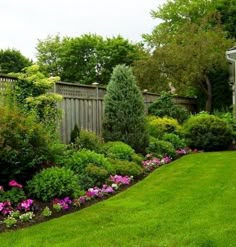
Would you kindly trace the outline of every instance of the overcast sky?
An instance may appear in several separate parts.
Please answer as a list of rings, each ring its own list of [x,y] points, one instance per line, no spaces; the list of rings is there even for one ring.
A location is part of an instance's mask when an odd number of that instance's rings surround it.
[[[146,33],[150,33],[158,21],[151,18],[150,11],[156,8],[167,0],[42,0],[38,1],[30,0],[0,0],[0,49],[13,48],[20,50],[27,57],[34,59],[36,51],[35,48],[38,39],[44,39],[49,35],[59,34],[69,36],[79,36],[85,33],[95,33],[107,37],[117,36],[119,34],[126,38],[133,41],[137,41],[141,40],[141,34]]]

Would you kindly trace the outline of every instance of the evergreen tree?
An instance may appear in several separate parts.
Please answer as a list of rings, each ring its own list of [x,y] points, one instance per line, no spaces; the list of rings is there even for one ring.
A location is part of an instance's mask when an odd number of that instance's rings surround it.
[[[104,100],[105,106],[104,122],[103,123],[104,130],[103,134],[105,141],[122,141],[129,145],[137,151],[135,152],[144,152],[145,148],[148,143],[148,135],[146,130],[146,126],[144,116],[144,101],[141,93],[136,84],[136,82],[131,69],[124,65],[117,65],[114,69],[109,83],[107,89],[107,93]]]

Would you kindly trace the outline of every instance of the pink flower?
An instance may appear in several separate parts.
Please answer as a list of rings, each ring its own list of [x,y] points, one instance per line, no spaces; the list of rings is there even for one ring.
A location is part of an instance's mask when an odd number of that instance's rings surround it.
[[[22,188],[23,186],[15,181],[16,180],[12,180],[9,182],[9,186],[12,187]]]
[[[110,176],[110,180],[115,183],[121,185],[119,184],[129,185],[132,178],[127,176],[123,176],[125,177],[118,175],[114,175],[116,176]]]
[[[114,189],[110,186],[108,186],[104,184],[102,190],[101,189],[102,193],[114,193]]]
[[[79,200],[81,204],[84,204],[86,201],[86,196],[80,196]]]
[[[0,202],[0,213],[4,208],[4,203],[2,202]]]
[[[28,199],[26,200],[25,200],[18,204],[18,209],[21,210],[29,211],[31,206],[32,206],[33,202],[33,200],[32,199]]]
[[[0,204],[0,212],[5,215],[10,214],[10,213],[12,210],[11,204],[10,201],[6,201],[1,203]]]
[[[3,186],[0,186],[0,191],[4,192],[4,190]]]

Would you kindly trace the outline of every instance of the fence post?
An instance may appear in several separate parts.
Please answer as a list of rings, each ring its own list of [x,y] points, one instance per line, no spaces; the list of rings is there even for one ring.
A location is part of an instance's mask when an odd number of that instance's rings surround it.
[[[91,84],[95,86],[96,94],[96,127],[97,125],[96,130],[96,134],[99,135],[98,131],[99,127],[99,123],[100,125],[99,120],[98,111],[99,111],[98,107],[99,101],[98,103],[99,98],[97,97],[99,97],[98,93],[99,95],[99,90],[98,86],[99,84],[98,82],[95,82]]]

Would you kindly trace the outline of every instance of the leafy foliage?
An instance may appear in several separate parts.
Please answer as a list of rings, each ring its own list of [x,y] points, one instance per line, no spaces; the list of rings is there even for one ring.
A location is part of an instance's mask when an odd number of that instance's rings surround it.
[[[32,175],[32,173],[40,164],[48,159],[51,155],[48,146],[51,142],[47,133],[41,124],[37,123],[37,122],[33,116],[25,116],[22,112],[15,108],[10,109],[7,107],[0,107],[0,116],[1,114],[0,123],[0,174],[1,182],[6,183],[11,179],[19,179],[19,181],[23,181],[27,178],[29,179]]]
[[[108,142],[104,144],[101,148],[101,152],[105,154],[108,157],[114,159],[118,159],[131,161],[134,154],[135,153],[133,149],[128,145],[124,143],[119,141],[120,142],[116,141],[118,142]]]
[[[167,88],[173,88],[178,94],[191,96],[196,95],[196,92],[201,91],[205,104],[205,110],[211,112],[213,99],[213,89],[218,77],[222,77],[222,72],[226,74],[228,69],[225,57],[225,51],[233,45],[233,41],[228,38],[227,34],[224,30],[224,26],[220,25],[220,18],[219,14],[215,12],[214,1],[196,0],[198,1],[179,0],[174,1],[169,1],[157,10],[152,12],[154,18],[161,18],[162,22],[156,26],[151,35],[145,35],[145,39],[147,43],[152,51],[149,58],[138,61],[135,71],[139,80],[139,84],[143,87],[151,81],[156,90],[164,89],[163,84]],[[226,82],[222,84],[226,87],[225,91],[229,91],[229,86]],[[228,81],[227,75],[221,80]]]
[[[152,137],[150,140],[149,146],[148,146],[146,150],[148,154],[149,153],[150,153],[157,157],[170,156],[171,158],[175,158],[176,156],[176,152],[174,147],[171,143],[166,141],[160,140],[157,139]]]
[[[6,191],[7,192],[1,191],[0,192],[0,202],[9,201],[10,201],[12,205],[18,205],[16,204],[25,199],[26,199],[26,196],[23,190],[19,188],[14,187],[12,188],[11,189]]]
[[[111,162],[112,168],[112,174],[118,174],[124,176],[132,176],[136,177],[142,174],[143,172],[143,168],[142,170],[141,166],[134,162],[127,161],[127,160],[109,159],[110,164]]]
[[[179,123],[183,123],[189,116],[189,114],[187,110],[184,107],[174,104],[173,100],[173,96],[169,93],[167,93],[163,92],[157,100],[149,106],[148,111],[149,114],[160,117],[170,117],[178,120]]]
[[[83,130],[81,130],[80,133],[79,137],[76,139],[75,144],[81,149],[85,149],[92,150],[96,152],[98,152],[102,143],[102,139],[95,134],[94,132]]]
[[[92,187],[97,186],[102,186],[105,182],[108,177],[109,177],[109,173],[104,167],[100,167],[93,164],[88,164],[84,171],[83,170],[82,174],[79,174],[79,184],[81,187],[81,188],[85,190]]]
[[[223,150],[231,144],[232,140],[232,130],[228,124],[223,120],[213,115],[210,115],[206,113],[202,113],[191,117],[188,121],[184,124],[183,129],[185,136],[187,145],[192,148],[202,149],[207,151],[218,150]]]
[[[72,170],[77,174],[82,174],[86,168],[89,164],[92,164],[98,167],[101,167],[107,170],[110,170],[110,164],[103,154],[98,154],[93,151],[87,150],[83,149],[85,150],[78,151],[69,156],[67,160],[65,160],[65,164],[64,165]]]
[[[162,140],[169,142],[173,145],[176,150],[178,149],[185,148],[186,146],[185,140],[181,138],[180,137],[180,136],[173,133],[166,133],[165,135],[164,133]]]
[[[64,168],[52,167],[53,168],[44,169],[39,173],[34,176],[32,180],[27,183],[27,187],[29,194],[35,198],[39,199],[43,201],[49,201],[55,197],[60,198],[67,196],[74,198],[80,195],[80,188],[78,184],[78,177],[74,173],[74,172],[69,169]]]
[[[13,49],[7,49],[5,50],[1,49],[0,52],[0,73],[7,74],[13,72],[21,72],[22,69],[31,65],[32,63],[29,59],[22,55],[20,51]]]
[[[38,65],[33,65],[24,69],[24,73],[17,73],[12,75],[18,76],[18,81],[14,93],[17,101],[25,112],[34,112],[38,118],[39,121],[44,123],[47,127],[50,132],[55,134],[55,131],[57,127],[57,122],[61,115],[60,111],[57,107],[57,103],[62,100],[62,96],[58,94],[46,92],[54,86],[55,82],[59,80],[59,77],[53,77],[47,78],[41,73]]]
[[[122,65],[117,65],[114,70],[111,79],[107,88],[107,93],[104,99],[105,109],[103,126],[104,130],[103,134],[105,141],[120,141],[124,142],[132,147],[137,152],[143,152],[148,142],[148,138],[144,116],[144,101],[142,95],[140,91],[136,85],[135,79],[132,73],[131,69],[126,66]]]
[[[153,137],[161,139],[164,134],[167,133],[173,133],[177,134],[180,133],[181,129],[181,127],[177,121],[178,120],[172,119],[174,118],[165,117],[161,118],[153,116],[149,116],[147,117],[148,129],[149,135],[153,136]]]
[[[132,65],[135,60],[139,59],[142,55],[142,49],[139,45],[133,44],[120,36],[105,39],[99,35],[91,34],[86,34],[79,37],[72,38],[68,37],[61,38],[59,35],[51,36],[44,40],[39,40],[37,47],[37,56],[38,62],[45,74],[52,75],[57,75],[61,77],[63,81],[78,82],[82,84],[90,84],[96,81],[103,85],[108,83],[113,69],[116,65],[121,64]]]

